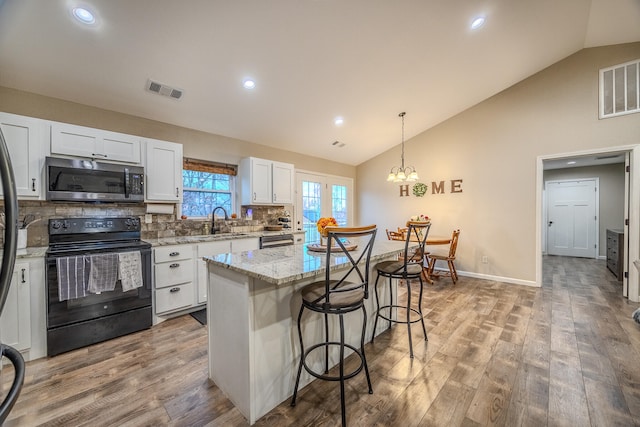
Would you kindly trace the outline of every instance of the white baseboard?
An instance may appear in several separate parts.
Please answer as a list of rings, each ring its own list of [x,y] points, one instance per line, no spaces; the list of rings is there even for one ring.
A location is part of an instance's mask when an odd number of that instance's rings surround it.
[[[532,287],[540,287],[535,281],[531,281],[507,277],[498,276],[483,274],[458,270],[458,275],[462,276],[494,281],[500,282],[520,285]],[[437,268],[434,270],[447,271],[447,269]]]

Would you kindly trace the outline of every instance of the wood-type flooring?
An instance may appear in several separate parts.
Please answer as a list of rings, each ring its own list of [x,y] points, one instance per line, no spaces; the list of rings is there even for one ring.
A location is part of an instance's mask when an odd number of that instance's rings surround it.
[[[638,305],[623,298],[620,284],[600,260],[545,256],[542,289],[463,277],[453,287],[448,277],[426,286],[424,308],[429,339],[426,343],[417,323],[413,335],[415,358],[409,359],[406,327],[398,324],[365,346],[375,394],[368,395],[364,373],[347,382],[347,414],[349,426],[623,426],[640,425],[640,326],[632,321],[631,314]],[[151,329],[55,357],[28,362],[24,389],[5,426],[247,426],[247,422],[207,377],[206,329],[188,314],[165,322]],[[257,426],[332,426],[340,424],[339,384],[317,380],[302,390],[295,408],[286,401],[258,421]],[[11,378],[11,369],[5,367],[2,377],[4,393]]]

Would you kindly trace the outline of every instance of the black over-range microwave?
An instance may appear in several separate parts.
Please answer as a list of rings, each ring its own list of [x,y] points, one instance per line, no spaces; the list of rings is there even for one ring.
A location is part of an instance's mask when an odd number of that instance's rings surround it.
[[[89,160],[47,157],[45,166],[46,180],[46,199],[53,201],[92,201],[115,202],[144,202],[144,167],[97,162]]]

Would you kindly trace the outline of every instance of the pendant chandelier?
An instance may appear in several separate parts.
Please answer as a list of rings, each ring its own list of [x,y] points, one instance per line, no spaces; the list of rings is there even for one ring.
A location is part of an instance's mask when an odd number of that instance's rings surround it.
[[[388,175],[387,180],[389,182],[401,182],[406,181],[410,182],[417,181],[419,178],[417,172],[413,166],[407,166],[405,169],[404,160],[404,120],[405,112],[401,112],[399,115],[402,121],[402,139],[401,150],[402,148],[401,157],[401,165],[392,167]]]

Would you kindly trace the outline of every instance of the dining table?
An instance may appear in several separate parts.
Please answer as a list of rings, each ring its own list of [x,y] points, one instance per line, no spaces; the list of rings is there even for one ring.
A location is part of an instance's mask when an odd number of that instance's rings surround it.
[[[450,245],[452,238],[449,236],[439,236],[428,236],[425,243],[427,246],[446,245]],[[424,276],[427,282],[431,284],[434,283],[428,272],[428,256],[430,252],[426,251],[423,263],[423,268]],[[398,227],[398,232],[402,233],[403,239],[406,239],[406,234],[409,228]],[[419,241],[415,235],[411,235],[409,241],[415,242]]]

